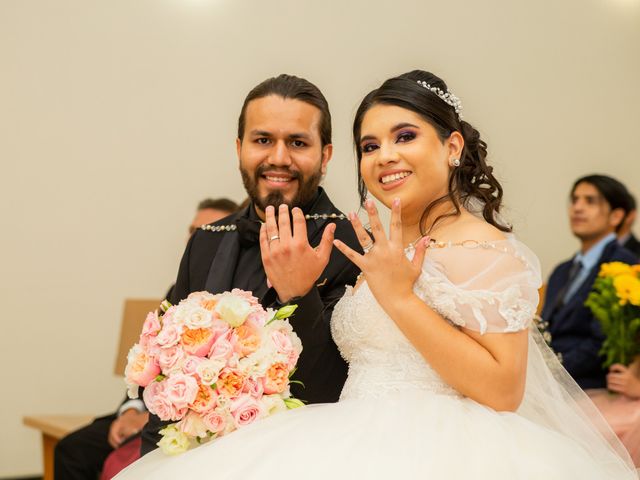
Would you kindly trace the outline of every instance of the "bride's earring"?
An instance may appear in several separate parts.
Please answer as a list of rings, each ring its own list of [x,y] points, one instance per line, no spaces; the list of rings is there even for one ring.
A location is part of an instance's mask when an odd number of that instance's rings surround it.
[[[460,165],[460,160],[456,158],[450,160],[450,166],[455,167],[459,167]]]

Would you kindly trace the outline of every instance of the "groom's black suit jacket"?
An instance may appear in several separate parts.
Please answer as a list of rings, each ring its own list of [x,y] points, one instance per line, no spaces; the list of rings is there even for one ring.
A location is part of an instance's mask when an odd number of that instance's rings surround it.
[[[305,296],[294,300],[298,307],[290,322],[302,342],[303,348],[294,377],[305,385],[304,389],[297,384],[291,384],[292,395],[312,403],[336,402],[347,376],[347,366],[331,337],[330,320],[334,306],[344,293],[346,284],[355,284],[359,269],[334,248],[327,266],[312,289]],[[245,209],[219,221],[212,226],[238,225],[238,230],[218,232],[200,229],[191,237],[180,265],[177,281],[169,300],[172,304],[176,304],[193,292],[206,290],[212,293],[218,293],[236,288],[252,291],[264,307],[278,307],[277,295],[274,289],[267,286],[258,243],[251,243],[238,231],[245,229],[247,224],[259,222],[253,204]],[[308,239],[312,246],[317,246],[321,239],[324,228],[330,222],[336,222],[335,238],[362,252],[354,232],[348,220],[318,218],[307,220]],[[143,430],[142,455],[154,450],[160,438],[158,432],[167,422],[162,422],[156,415],[150,415],[149,421]],[[315,199],[303,208],[304,214],[340,214],[321,187]]]

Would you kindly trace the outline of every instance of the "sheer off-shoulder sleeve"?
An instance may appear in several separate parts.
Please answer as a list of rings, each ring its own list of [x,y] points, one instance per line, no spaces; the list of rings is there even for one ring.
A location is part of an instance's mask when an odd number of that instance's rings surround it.
[[[534,317],[539,299],[538,290],[541,284],[540,266],[537,257],[526,246],[511,236],[504,240],[488,242],[468,241],[455,244],[436,244],[428,250],[420,277],[414,287],[415,292],[433,308],[455,325],[479,332],[483,334],[514,332],[526,329]]]

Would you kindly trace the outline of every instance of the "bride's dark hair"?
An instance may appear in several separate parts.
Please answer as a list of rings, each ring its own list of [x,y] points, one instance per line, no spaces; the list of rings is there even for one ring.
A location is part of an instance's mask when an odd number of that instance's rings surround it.
[[[452,106],[446,103],[434,93],[416,82],[423,81],[446,92],[448,88],[444,81],[432,73],[419,70],[415,70],[385,81],[379,88],[372,91],[364,98],[358,109],[354,120],[353,133],[358,163],[358,188],[361,204],[366,200],[367,190],[359,170],[363,152],[360,144],[362,120],[367,111],[375,105],[388,105],[397,106],[417,113],[436,130],[441,142],[449,138],[454,131],[458,131],[464,139],[464,143],[459,166],[451,170],[448,185],[448,193],[430,203],[426,208],[421,218],[421,230],[425,220],[435,206],[449,201],[453,204],[455,211],[438,216],[427,230],[431,230],[435,224],[447,217],[460,215],[460,206],[470,197],[475,197],[483,203],[482,215],[486,221],[502,231],[509,232],[512,228],[499,222],[496,217],[502,204],[503,189],[492,173],[493,168],[486,163],[487,145],[480,137],[479,132],[467,122],[460,119]]]

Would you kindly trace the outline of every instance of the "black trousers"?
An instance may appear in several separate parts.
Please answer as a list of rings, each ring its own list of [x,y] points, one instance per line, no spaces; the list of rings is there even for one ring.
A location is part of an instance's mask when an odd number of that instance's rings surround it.
[[[113,450],[108,441],[108,434],[111,423],[116,419],[116,415],[112,414],[95,420],[89,425],[71,433],[59,441],[55,448],[54,457],[54,480],[94,480],[98,478],[106,458]]]

